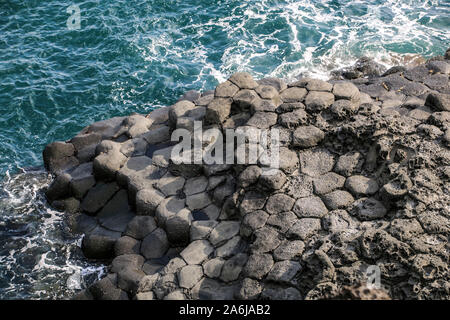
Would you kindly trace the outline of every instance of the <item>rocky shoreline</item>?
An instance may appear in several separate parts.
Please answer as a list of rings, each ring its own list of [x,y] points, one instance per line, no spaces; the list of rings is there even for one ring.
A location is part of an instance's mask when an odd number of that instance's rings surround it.
[[[134,114],[98,122],[87,127],[69,141],[50,143],[43,152],[45,166],[55,178],[45,194],[53,207],[66,211],[73,230],[84,234],[82,248],[86,258],[111,260],[108,276],[78,294],[74,299],[325,299],[342,298],[365,299],[450,299],[449,260],[450,208],[450,129],[450,49],[443,55],[413,68],[395,67],[385,71],[362,60],[352,69],[339,72],[328,82],[307,78],[288,84],[279,79],[268,78],[255,81],[248,73],[236,73],[210,93],[187,92],[175,105],[155,110],[147,115]],[[178,128],[193,130],[194,121],[202,121],[204,128],[231,129],[238,128],[278,129],[280,133],[280,168],[274,175],[262,175],[268,164],[261,159],[255,164],[224,165],[176,164],[170,158],[172,148],[171,133]],[[364,290],[369,266],[377,266],[381,273],[381,289]]]

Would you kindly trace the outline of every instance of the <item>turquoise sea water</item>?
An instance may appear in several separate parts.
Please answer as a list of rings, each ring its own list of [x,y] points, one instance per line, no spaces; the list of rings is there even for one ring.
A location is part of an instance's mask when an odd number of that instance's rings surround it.
[[[57,298],[69,294],[73,288],[82,286],[101,273],[101,266],[83,260],[77,246],[79,240],[66,233],[60,214],[49,209],[40,191],[49,181],[42,168],[41,150],[51,141],[68,139],[91,122],[133,112],[146,113],[154,108],[174,103],[185,90],[210,90],[235,71],[248,71],[256,77],[271,76],[293,79],[303,73],[326,79],[330,70],[349,65],[363,54],[391,66],[396,55],[418,54],[428,57],[443,53],[450,45],[450,2],[443,0],[379,0],[359,1],[271,0],[249,1],[221,0],[217,1],[195,0],[110,1],[0,0],[0,298]],[[80,27],[73,18],[79,8]]]

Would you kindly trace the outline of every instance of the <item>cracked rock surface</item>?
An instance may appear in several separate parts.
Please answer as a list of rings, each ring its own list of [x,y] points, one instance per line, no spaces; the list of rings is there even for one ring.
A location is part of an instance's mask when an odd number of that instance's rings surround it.
[[[79,299],[329,299],[333,298],[450,299],[449,259],[450,211],[450,88],[449,83],[450,61],[438,56],[422,65],[410,69],[398,68],[364,78],[326,81],[304,78],[291,84],[272,78],[257,81],[246,73],[236,73],[212,92],[189,94],[172,106],[156,110],[147,115],[136,114],[97,122],[85,128],[70,141],[49,143],[43,154],[46,167],[55,177],[46,194],[53,207],[66,210],[73,230],[84,234],[82,249],[87,258],[104,259],[110,263],[108,275],[75,297]],[[172,147],[171,134],[177,127],[193,131],[195,121],[203,121],[204,129],[249,128],[280,129],[280,169],[271,176],[263,175],[268,163],[262,155],[257,162],[235,165],[201,164],[175,164],[170,157]],[[367,282],[366,270],[374,264],[380,268],[382,289],[371,291],[360,287]]]

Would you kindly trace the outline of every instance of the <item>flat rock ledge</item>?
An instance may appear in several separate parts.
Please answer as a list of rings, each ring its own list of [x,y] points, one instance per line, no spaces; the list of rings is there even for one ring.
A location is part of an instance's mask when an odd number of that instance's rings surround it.
[[[305,78],[289,85],[274,77],[255,81],[248,73],[236,73],[213,91],[201,93],[189,91],[175,105],[155,110],[147,115],[134,114],[98,122],[87,127],[69,141],[50,143],[43,152],[45,166],[55,179],[46,192],[49,202],[57,209],[64,210],[73,231],[83,233],[82,249],[86,257],[110,262],[108,275],[73,298],[78,299],[284,299],[326,299],[341,298],[364,299],[450,299],[449,254],[450,216],[449,212],[450,142],[450,50],[445,56],[437,57],[411,69],[396,67],[379,75],[346,80],[323,81]],[[195,121],[203,121],[203,128],[229,129],[255,127],[263,129],[280,129],[280,168],[273,176],[262,175],[268,162],[260,158],[257,163],[236,165],[176,164],[169,158],[172,149],[171,134],[175,128],[193,129]],[[377,266],[381,273],[381,290],[365,289],[370,266]]]

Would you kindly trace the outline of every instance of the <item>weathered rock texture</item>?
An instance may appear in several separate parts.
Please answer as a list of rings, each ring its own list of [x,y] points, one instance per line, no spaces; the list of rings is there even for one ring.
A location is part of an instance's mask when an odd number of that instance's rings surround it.
[[[114,299],[316,299],[339,297],[388,297],[396,299],[450,299],[449,258],[450,94],[449,78],[450,61],[440,56],[412,69],[398,68],[387,71],[360,65],[356,73],[370,68],[369,77],[361,78],[359,74],[347,75],[352,81],[322,81],[304,78],[290,85],[273,78],[256,81],[247,73],[237,73],[213,92],[187,94],[173,106],[156,110],[145,116],[137,114],[93,123],[69,141],[52,143],[44,149],[45,166],[56,176],[46,194],[53,205],[65,208],[76,231],[84,233],[82,248],[87,257],[112,260],[108,276],[80,294],[75,298]],[[261,176],[264,161],[249,165],[177,165],[170,160],[171,133],[176,127],[192,130],[195,120],[202,120],[205,128],[215,127],[221,129],[249,126],[281,129],[280,171],[272,176]],[[381,271],[381,282],[387,295],[350,289],[366,282],[366,268],[377,264]]]

